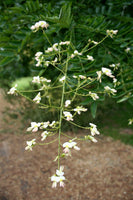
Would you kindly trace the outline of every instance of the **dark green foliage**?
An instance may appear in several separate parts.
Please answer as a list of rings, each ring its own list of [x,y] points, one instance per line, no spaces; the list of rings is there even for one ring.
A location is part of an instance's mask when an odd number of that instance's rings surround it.
[[[84,0],[80,1],[76,0],[54,1],[48,1],[38,0],[34,1],[28,0],[29,1],[19,0],[7,0],[0,3],[1,14],[0,17],[0,73],[1,85],[5,84],[8,85],[9,83],[17,78],[41,74],[42,76],[44,72],[41,68],[36,68],[33,60],[34,56],[37,51],[44,51],[49,45],[40,31],[36,33],[32,33],[30,29],[31,25],[40,20],[46,20],[50,25],[46,32],[52,43],[68,40],[71,40],[78,51],[86,44],[89,38],[99,42],[106,34],[106,30],[109,29],[118,30],[118,35],[113,38],[109,38],[98,47],[95,48],[89,53],[95,57],[95,62],[89,64],[84,62],[83,65],[79,65],[79,60],[74,60],[69,69],[70,76],[76,70],[83,74],[93,74],[102,67],[107,67],[113,63],[120,63],[120,68],[114,72],[121,84],[117,89],[118,93],[115,97],[120,102],[127,100],[133,105],[133,97],[132,93],[133,89],[133,71],[131,53],[126,53],[125,50],[128,46],[133,52],[133,22],[132,17],[133,1],[128,0],[108,0],[106,1],[102,0],[86,1]],[[83,99],[83,104],[91,104],[91,110],[93,117],[95,117],[96,107],[90,100],[90,98]],[[56,69],[53,74],[49,69],[47,76],[53,79],[57,74]],[[105,99],[100,97],[99,101],[103,101]],[[107,78],[106,84],[110,84]],[[90,86],[95,89],[95,85]],[[104,85],[98,86],[102,88]]]

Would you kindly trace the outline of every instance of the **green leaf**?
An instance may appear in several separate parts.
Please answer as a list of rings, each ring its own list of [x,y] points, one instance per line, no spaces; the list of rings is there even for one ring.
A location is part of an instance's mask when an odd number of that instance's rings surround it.
[[[8,64],[14,60],[14,58],[10,57],[5,57],[4,59],[0,61],[0,67],[2,67]]]
[[[97,117],[96,116],[97,107],[97,103],[95,102],[94,101],[91,105],[90,110],[91,108],[91,113],[93,118]]]

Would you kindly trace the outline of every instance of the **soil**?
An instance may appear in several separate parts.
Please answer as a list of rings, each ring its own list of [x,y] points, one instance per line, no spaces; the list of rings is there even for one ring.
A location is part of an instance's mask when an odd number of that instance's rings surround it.
[[[5,114],[4,110],[8,107],[8,109],[12,109],[12,105],[7,102],[3,97],[2,91],[0,91],[0,200],[133,200],[133,148],[118,141],[115,141],[111,138],[100,135],[98,138],[98,143],[82,142],[78,142],[78,146],[82,149],[80,151],[72,150],[72,156],[62,160],[61,164],[65,166],[64,170],[66,179],[65,183],[65,187],[52,189],[49,177],[54,174],[58,163],[53,161],[57,155],[57,142],[43,146],[35,146],[31,152],[25,151],[26,141],[35,138],[40,141],[40,134],[14,134],[20,125],[20,121],[19,117],[15,120],[8,117],[5,121]],[[81,137],[87,133],[79,131],[78,133],[66,132],[70,136],[76,136]],[[61,140],[63,142],[68,140],[64,135]],[[47,141],[51,141],[48,138]]]

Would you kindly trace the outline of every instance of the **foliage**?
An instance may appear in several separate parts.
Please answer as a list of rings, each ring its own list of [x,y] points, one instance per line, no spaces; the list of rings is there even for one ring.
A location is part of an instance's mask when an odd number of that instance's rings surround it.
[[[84,64],[84,68],[82,67],[77,68],[78,60],[73,62],[70,70],[71,72],[76,69],[82,73],[87,73],[92,74],[96,72],[96,69],[103,67],[107,67],[112,64],[120,63],[119,70],[114,71],[115,75],[121,84],[115,88],[118,90],[116,97],[118,103],[127,100],[133,105],[133,79],[132,56],[132,50],[133,34],[132,29],[133,25],[132,14],[132,0],[112,1],[113,0],[102,1],[104,0],[87,1],[83,0],[82,2],[78,1],[45,1],[26,1],[22,0],[16,1],[9,0],[0,3],[1,7],[0,26],[0,73],[1,85],[9,85],[9,83],[17,78],[38,75],[43,76],[44,70],[40,70],[40,68],[36,68],[33,59],[34,56],[37,51],[44,51],[49,46],[48,42],[44,40],[44,36],[39,32],[35,33],[31,33],[30,28],[36,21],[45,20],[53,27],[51,29],[46,31],[46,32],[52,43],[59,42],[63,40],[68,40],[72,41],[76,49],[80,49],[85,45],[89,38],[99,42],[105,35],[105,30],[110,29],[118,29],[118,35],[114,38],[109,38],[102,43],[100,48],[96,48],[92,49],[91,54],[95,57],[95,61],[89,65]],[[91,111],[93,111],[93,116],[94,118],[97,108],[97,104],[90,102],[90,98],[86,98],[83,103],[83,105],[87,105],[91,104]],[[55,69],[53,73],[49,70],[47,74],[47,78],[54,78],[53,76],[58,75]],[[128,53],[124,50],[131,48]],[[99,100],[104,101],[104,98]],[[54,36],[57,35],[58,39]]]

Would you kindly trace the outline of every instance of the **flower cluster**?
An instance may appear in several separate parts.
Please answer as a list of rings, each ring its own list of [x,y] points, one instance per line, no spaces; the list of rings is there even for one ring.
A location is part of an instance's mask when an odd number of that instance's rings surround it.
[[[31,30],[35,32],[39,30],[39,28],[43,28],[41,29],[46,28],[47,29],[49,25],[46,21],[41,21],[37,22],[33,25],[31,26]]]
[[[55,173],[52,177],[51,175],[51,181],[53,182],[52,187],[53,188],[57,187],[57,183],[60,183],[60,187],[64,187],[65,183],[64,185],[65,178],[63,170],[64,170],[64,166],[60,166],[60,169],[56,170],[56,175]]]

